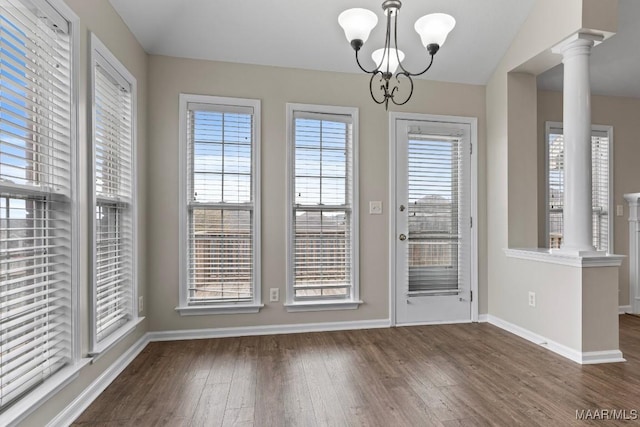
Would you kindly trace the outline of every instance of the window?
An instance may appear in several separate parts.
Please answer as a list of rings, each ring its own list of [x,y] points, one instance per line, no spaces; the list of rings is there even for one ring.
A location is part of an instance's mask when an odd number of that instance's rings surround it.
[[[612,204],[610,167],[612,143],[612,128],[608,126],[594,126],[592,128],[592,193],[593,215],[593,244],[596,250],[608,252],[612,246],[612,218],[610,214]],[[564,221],[563,216],[564,190],[564,145],[562,123],[554,123],[548,122],[546,125],[547,155],[547,228],[548,244],[550,248],[559,248],[562,243]]]
[[[18,0],[3,0],[0,5],[0,302],[2,309],[0,316],[1,355],[0,362],[0,424],[11,424],[21,416],[21,410],[10,405],[26,393],[44,383],[50,385],[77,359],[75,284],[74,210],[75,129],[72,83],[72,49],[71,24],[47,2],[22,2]],[[38,402],[33,396],[25,398],[25,402]],[[70,11],[64,7],[65,15]]]
[[[289,256],[287,305],[289,310],[304,309],[358,308],[357,205],[357,128],[358,110],[354,108],[287,104],[287,115],[289,132],[288,143],[289,159],[289,198],[288,211],[289,242],[288,246]]]
[[[224,312],[257,312],[260,307],[260,250],[259,154],[260,101],[254,100],[181,94],[180,99],[180,124],[182,179],[181,261],[182,283],[178,310],[182,315]]]
[[[135,204],[135,176],[134,172],[135,146],[135,104],[136,80],[93,33],[91,38],[92,52],[92,162],[93,224],[92,323],[92,352],[98,354],[135,326],[137,315],[135,308],[136,295]]]

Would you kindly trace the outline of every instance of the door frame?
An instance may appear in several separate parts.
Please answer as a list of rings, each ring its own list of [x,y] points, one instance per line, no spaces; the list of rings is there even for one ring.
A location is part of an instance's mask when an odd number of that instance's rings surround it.
[[[474,117],[451,116],[415,113],[389,112],[389,197],[387,202],[389,207],[389,317],[391,327],[396,326],[396,246],[395,242],[396,236],[396,180],[397,150],[396,141],[397,121],[402,120],[465,124],[470,126],[471,157],[470,161],[471,167],[470,175],[471,179],[471,204],[470,208],[473,224],[471,231],[470,246],[471,255],[470,260],[471,289],[473,296],[471,304],[471,322],[478,322],[478,302],[479,298],[478,291],[478,208],[477,203],[478,181],[477,139],[478,127],[478,119]]]

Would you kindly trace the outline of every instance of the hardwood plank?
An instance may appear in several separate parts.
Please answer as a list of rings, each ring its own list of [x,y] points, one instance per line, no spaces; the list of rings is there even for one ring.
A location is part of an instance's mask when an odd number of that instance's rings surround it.
[[[239,339],[239,348],[231,380],[226,410],[235,409],[249,408],[254,409],[256,388],[257,360],[257,353],[256,349],[258,337],[243,337]]]
[[[282,343],[282,338],[278,336],[267,336],[259,338],[256,383],[256,394],[260,396],[255,402],[255,409],[254,416],[256,420],[259,420],[261,425],[268,426],[283,426],[285,418],[285,409],[283,401],[284,386],[283,382],[284,380],[283,376],[285,371],[284,360],[284,353],[281,347]]]
[[[302,362],[307,380],[316,421],[318,425],[344,426],[349,425],[347,416],[344,411],[340,399],[336,396],[336,391],[329,375],[324,359],[324,349],[317,345],[317,341],[321,334],[314,333],[294,336],[302,350]]]
[[[207,384],[216,384],[220,383],[227,384],[231,383],[235,365],[240,353],[240,339],[234,339],[224,338],[217,340],[208,340],[211,341],[215,341],[217,345],[211,349],[212,357],[210,364],[211,369],[207,378]]]
[[[230,383],[220,383],[216,384],[207,384],[204,388],[194,412],[191,423],[192,426],[207,427],[212,427],[221,426],[223,421],[226,408],[227,400],[229,393]]]
[[[640,317],[620,316],[620,344],[627,363],[581,366],[488,324],[427,326],[369,330],[151,343],[132,363],[75,422],[75,426],[254,426],[353,426],[518,426],[580,426],[601,425],[602,421],[576,420],[576,410],[614,409],[623,410],[640,409]],[[609,420],[606,425],[627,426],[634,422]]]
[[[246,407],[242,408],[228,408],[225,412],[224,418],[222,426],[227,427],[237,427],[254,426],[254,409],[251,407]]]

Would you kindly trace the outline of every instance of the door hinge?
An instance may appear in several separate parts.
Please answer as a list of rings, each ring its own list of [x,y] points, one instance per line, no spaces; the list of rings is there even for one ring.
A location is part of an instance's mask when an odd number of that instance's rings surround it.
[[[470,302],[473,302],[473,291],[470,291]]]
[[[470,217],[470,226],[472,229],[473,225],[473,217]]]
[[[474,144],[470,143],[470,153],[472,156],[473,152],[473,145]]]

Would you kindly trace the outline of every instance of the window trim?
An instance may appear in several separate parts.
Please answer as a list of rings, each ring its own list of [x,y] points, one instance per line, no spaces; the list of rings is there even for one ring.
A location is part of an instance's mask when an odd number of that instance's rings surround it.
[[[614,191],[614,174],[613,162],[614,158],[614,135],[613,126],[609,125],[600,125],[592,124],[591,129],[591,137],[599,133],[607,135],[609,144],[608,149],[608,194],[609,198],[608,225],[608,237],[607,252],[612,254],[615,253],[614,248],[614,238],[615,234],[614,229],[615,220]],[[545,121],[545,141],[544,143],[545,151],[544,155],[545,159],[545,173],[544,177],[545,191],[545,196],[544,200],[545,206],[545,247],[549,247],[549,235],[550,231],[549,186],[549,136],[552,132],[557,133],[563,133],[563,122]]]
[[[79,153],[80,93],[80,86],[81,42],[80,35],[81,31],[80,18],[63,0],[39,0],[37,4],[44,8],[51,9],[66,21],[70,42],[70,64],[71,68],[70,83],[70,180],[70,201],[69,205],[71,225],[70,230],[71,241],[70,248],[70,275],[71,279],[70,288],[70,300],[71,304],[68,308],[70,316],[70,328],[69,335],[71,340],[70,351],[71,363],[22,396],[0,414],[0,425],[12,425],[20,423],[50,399],[55,396],[57,392],[77,378],[80,370],[86,366],[91,359],[86,357],[82,357],[82,338],[80,324],[81,320],[79,283],[81,269],[79,252],[80,238],[80,213],[81,197],[79,177],[80,159]]]
[[[90,180],[88,184],[91,207],[88,217],[90,236],[89,252],[90,256],[90,272],[91,276],[90,287],[89,338],[89,354],[93,356],[103,353],[111,348],[126,336],[130,334],[141,321],[138,311],[138,228],[137,177],[135,165],[137,164],[137,80],[96,35],[93,31],[90,35],[90,55],[89,68],[90,96],[91,108],[89,112],[91,124],[90,143],[88,147],[88,163]],[[128,85],[131,96],[131,181],[131,199],[130,210],[132,234],[131,249],[133,256],[131,276],[131,284],[130,319],[102,340],[98,342],[96,327],[96,284],[95,276],[97,268],[95,256],[97,251],[96,244],[96,229],[95,212],[97,204],[95,185],[96,163],[95,165],[96,100],[95,89],[96,81],[95,72],[98,64],[119,75],[114,77],[123,85]]]
[[[360,300],[359,277],[359,155],[359,109],[355,107],[336,106],[293,103],[286,103],[287,143],[286,194],[286,239],[287,245],[286,268],[286,301],[284,305],[288,312],[339,310],[356,309],[364,302]],[[301,301],[294,299],[294,243],[295,234],[293,230],[294,181],[295,175],[294,162],[295,158],[294,153],[295,144],[294,129],[294,112],[300,112],[341,115],[350,115],[352,120],[352,168],[351,172],[352,186],[352,196],[351,215],[352,221],[351,258],[351,274],[352,278],[351,295],[349,299],[309,299]]]
[[[261,157],[261,101],[257,99],[237,98],[180,93],[179,98],[179,189],[178,193],[179,219],[179,284],[179,304],[175,309],[182,316],[222,314],[237,314],[258,313],[264,305],[261,301],[261,199],[260,191],[261,183],[260,161]],[[219,303],[207,305],[188,305],[188,268],[189,264],[188,253],[189,246],[187,225],[188,221],[187,187],[190,178],[188,174],[188,156],[189,142],[187,136],[187,125],[188,106],[191,103],[208,104],[220,106],[253,108],[252,176],[251,181],[253,200],[253,300],[249,303]]]

